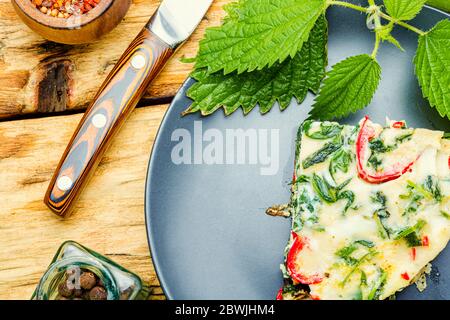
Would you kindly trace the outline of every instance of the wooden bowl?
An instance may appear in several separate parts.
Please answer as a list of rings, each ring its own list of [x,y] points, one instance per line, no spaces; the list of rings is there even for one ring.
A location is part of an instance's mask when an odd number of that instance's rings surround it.
[[[96,40],[116,27],[126,14],[131,4],[131,0],[101,0],[97,6],[85,14],[78,16],[73,16],[67,19],[48,16],[33,6],[30,0],[11,0],[16,11],[25,24],[33,30],[45,38],[55,42],[67,44],[79,44],[88,43]]]

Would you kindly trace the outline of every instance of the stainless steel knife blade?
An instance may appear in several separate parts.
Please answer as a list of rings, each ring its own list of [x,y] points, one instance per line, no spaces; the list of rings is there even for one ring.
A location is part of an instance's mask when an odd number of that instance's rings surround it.
[[[177,47],[187,39],[191,35],[203,18],[213,1],[214,0],[164,0],[155,14],[154,14],[147,27],[162,40],[173,48]]]

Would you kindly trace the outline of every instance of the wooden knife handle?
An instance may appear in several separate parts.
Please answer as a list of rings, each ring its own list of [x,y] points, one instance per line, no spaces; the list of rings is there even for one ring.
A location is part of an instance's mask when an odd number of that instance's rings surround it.
[[[101,87],[94,100],[86,112],[74,134],[62,158],[47,190],[44,201],[47,206],[59,216],[67,216],[70,212],[74,203],[97,166],[113,137],[140,100],[149,84],[157,75],[174,52],[172,48],[146,28],[144,28],[120,59]]]

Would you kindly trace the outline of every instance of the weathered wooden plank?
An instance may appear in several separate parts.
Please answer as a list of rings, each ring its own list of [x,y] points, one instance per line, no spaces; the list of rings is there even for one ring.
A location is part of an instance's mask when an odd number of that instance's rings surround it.
[[[0,123],[0,258],[0,299],[28,299],[34,290],[60,244],[67,240],[74,240],[110,257],[118,263],[140,275],[153,289],[152,299],[164,299],[149,255],[144,218],[144,193],[147,163],[156,133],[167,105],[138,108],[115,139],[111,147],[103,159],[93,178],[78,202],[73,216],[65,220],[57,217],[46,208],[42,201],[47,185],[72,133],[82,115],[61,116]]]
[[[86,45],[74,46],[56,44],[46,41],[34,33],[19,20],[9,0],[0,0],[0,119],[24,114],[54,112],[70,110],[84,109],[93,98],[97,90],[122,53],[148,20],[157,7],[160,1],[152,0],[134,0],[129,12],[121,24],[114,30],[98,42]],[[180,62],[182,56],[194,56],[198,47],[198,42],[204,33],[205,27],[218,24],[223,16],[222,6],[232,0],[215,0],[213,5],[192,37],[171,60],[163,71],[150,87],[146,96],[147,99],[159,99],[174,96],[176,92],[191,70],[191,65]]]

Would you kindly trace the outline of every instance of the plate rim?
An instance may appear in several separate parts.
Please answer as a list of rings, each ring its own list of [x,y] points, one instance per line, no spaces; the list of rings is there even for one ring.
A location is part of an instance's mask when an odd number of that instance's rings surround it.
[[[164,294],[167,300],[175,300],[167,285],[160,266],[157,256],[154,254],[155,250],[155,240],[150,231],[151,226],[150,223],[150,177],[154,168],[155,156],[154,158],[156,148],[161,142],[161,131],[165,126],[168,120],[168,116],[171,111],[180,98],[184,96],[189,87],[196,81],[189,76],[188,76],[178,90],[172,101],[168,107],[162,119],[156,134],[150,155],[147,168],[146,175],[144,197],[144,207],[145,225],[148,245],[150,253],[150,257],[158,279]],[[448,19],[450,19],[450,13],[428,5],[424,5],[424,8],[434,11],[442,15]]]
[[[151,151],[147,169],[145,185],[144,202],[145,228],[146,227],[147,240],[149,248],[151,260],[163,292],[168,300],[174,300],[172,295],[168,289],[161,271],[158,259],[154,254],[155,246],[154,247],[155,240],[150,233],[150,184],[150,177],[154,168],[154,163],[155,159],[154,156],[156,148],[161,142],[161,131],[168,121],[168,116],[171,110],[177,102],[185,93],[188,88],[195,80],[189,76],[188,76],[179,89],[166,111],[158,129]]]

